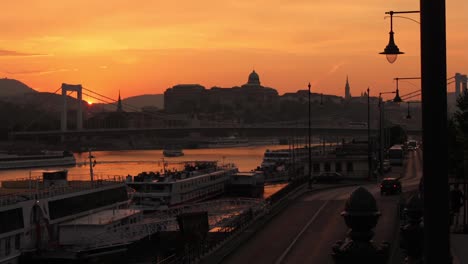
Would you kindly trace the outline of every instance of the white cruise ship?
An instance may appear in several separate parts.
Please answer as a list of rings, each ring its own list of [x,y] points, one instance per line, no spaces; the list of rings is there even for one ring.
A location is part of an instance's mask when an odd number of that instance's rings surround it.
[[[13,169],[24,168],[43,167],[66,166],[76,166],[76,161],[74,155],[68,151],[41,151],[33,153],[4,154],[0,154],[0,169]]]
[[[199,161],[199,162],[186,163],[184,171],[169,171],[161,175],[158,173],[143,174],[133,177],[129,176],[127,180],[128,186],[134,189],[133,200],[136,208],[147,210],[162,210],[186,203],[205,200],[219,195],[225,193],[225,185],[228,183],[230,176],[238,172],[238,169],[232,165],[227,165],[219,168],[216,161]]]
[[[81,239],[81,244],[74,243],[88,230],[96,230],[98,224],[104,227],[120,225],[130,220],[134,223],[139,218],[140,211],[126,211],[121,208],[129,205],[129,198],[126,185],[123,181],[68,181],[66,169],[61,171],[44,172],[42,179],[13,180],[3,181],[0,190],[0,244],[2,248],[0,252],[0,263],[18,263],[20,255],[32,255],[36,252],[41,252],[42,256],[59,251],[69,254],[71,258],[76,257],[78,253],[73,251],[78,245],[89,250],[95,250],[93,242],[89,238],[85,240]],[[82,218],[95,219],[96,225],[84,226]],[[116,210],[122,210],[118,212],[119,217],[114,217]],[[97,250],[107,251],[109,249],[101,247]]]

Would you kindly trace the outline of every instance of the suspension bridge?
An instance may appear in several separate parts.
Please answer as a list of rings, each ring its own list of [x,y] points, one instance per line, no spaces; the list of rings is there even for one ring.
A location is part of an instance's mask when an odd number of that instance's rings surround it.
[[[118,100],[91,90],[80,85],[64,84],[52,94],[61,94],[62,102],[60,120],[60,128],[54,130],[30,131],[27,126],[21,131],[11,131],[9,135],[11,140],[52,137],[60,137],[62,141],[66,138],[75,138],[94,136],[109,136],[149,134],[161,137],[169,135],[180,136],[188,136],[192,134],[203,134],[213,136],[221,136],[231,133],[248,136],[290,136],[293,129],[297,135],[306,135],[309,127],[307,120],[250,124],[199,120],[195,117],[187,117],[187,115],[177,115],[160,112],[146,112],[137,107],[121,102],[119,93]],[[107,127],[101,123],[100,127],[85,127],[83,118],[85,109],[89,115],[92,108],[87,107],[87,103],[83,101],[83,96],[104,104],[115,107],[116,111],[123,109],[132,113],[139,118],[139,125],[127,127]],[[367,127],[352,127],[334,120],[328,120],[327,122],[313,121],[311,125],[311,132],[315,135],[350,136],[367,136]],[[448,84],[455,83],[455,94],[467,88],[467,77],[458,73],[456,75],[448,79]],[[70,97],[76,92],[76,120],[72,123],[76,126],[72,129],[69,128],[68,108],[71,104]],[[407,100],[420,95],[419,90],[402,96]],[[407,128],[408,134],[420,135],[420,129]],[[378,132],[378,126],[375,121],[370,127],[372,135]],[[31,123],[35,122],[42,117],[39,112],[37,116]]]

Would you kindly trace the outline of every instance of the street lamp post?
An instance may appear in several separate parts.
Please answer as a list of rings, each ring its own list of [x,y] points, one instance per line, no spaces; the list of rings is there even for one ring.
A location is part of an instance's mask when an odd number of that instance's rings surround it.
[[[311,85],[309,82],[308,87],[308,184],[309,188],[311,188],[312,182],[311,171],[312,167],[311,162],[311,101],[310,103],[311,97]]]
[[[379,123],[380,123],[379,128],[379,174],[383,176],[384,171],[383,170],[383,161],[384,141],[383,131],[385,119],[384,107],[384,103],[382,100],[382,94],[393,94],[397,92],[382,92],[380,93],[379,94],[379,109],[380,114]]]
[[[422,103],[418,101],[408,101],[406,102],[407,104],[407,114],[406,119],[410,119],[412,118],[410,112],[410,104],[413,103]]]
[[[397,103],[401,103],[403,101],[399,94],[399,80],[407,80],[422,79],[419,77],[407,77],[399,78],[401,77],[397,77],[393,79],[396,80],[396,93],[395,97],[393,101]]]
[[[383,162],[384,142],[383,130],[385,121],[384,118],[384,103],[382,99],[382,95],[385,94],[392,94],[397,93],[394,91],[390,91],[392,92],[380,92],[379,95],[379,108],[380,112],[379,125],[379,174],[383,176]]]
[[[371,148],[371,143],[370,138],[371,140],[370,133],[370,88],[368,88],[367,91],[367,131],[368,149],[368,177],[370,181],[372,178],[372,167]]]
[[[446,84],[447,80],[446,43],[446,15],[445,0],[420,0],[420,10],[421,70],[421,89],[423,141],[424,145],[423,152],[423,175],[424,231],[424,263],[451,263],[450,251],[448,178],[447,173],[448,169],[447,150],[447,99]],[[402,53],[397,50],[386,49],[382,54],[396,56]],[[391,28],[389,45],[394,44],[392,27]],[[391,16],[397,12],[390,11]],[[416,11],[409,11],[416,14]]]
[[[450,260],[449,231],[449,198],[448,194],[449,190],[447,173],[448,169],[447,150],[447,97],[446,86],[447,72],[446,57],[445,0],[421,0],[421,60],[422,94],[423,138],[424,145],[423,154],[424,193],[425,259],[427,263],[445,263]]]
[[[398,55],[400,54],[404,54],[404,52],[401,52],[398,47],[395,43],[394,41],[393,22],[393,16],[394,14],[415,13],[419,13],[419,11],[390,11],[384,13],[390,15],[390,23],[389,42],[387,46],[385,47],[384,51],[379,54],[387,55],[386,56],[386,57],[389,63],[394,63],[396,60]]]
[[[407,114],[406,119],[411,119],[410,110],[410,104],[411,103],[407,102]]]

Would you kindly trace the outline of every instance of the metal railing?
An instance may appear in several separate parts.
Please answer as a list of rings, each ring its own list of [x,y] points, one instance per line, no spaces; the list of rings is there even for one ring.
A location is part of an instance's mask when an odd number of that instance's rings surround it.
[[[72,249],[76,251],[87,250],[118,245],[126,245],[157,233],[167,231],[179,231],[179,226],[177,220],[177,215],[190,212],[207,211],[210,230],[216,229],[216,232],[222,232],[233,231],[234,227],[238,226],[242,218],[246,213],[256,215],[266,211],[267,207],[261,200],[255,199],[226,199],[188,205],[151,214],[146,216],[144,220],[138,223],[131,223],[107,230],[98,234],[90,236],[84,236],[78,239],[78,243]]]
[[[22,189],[22,191],[9,194],[1,195],[0,198],[0,206],[4,206],[13,204],[24,201],[31,200],[47,199],[55,196],[67,194],[86,190],[90,190],[118,184],[123,184],[123,178],[118,180],[98,180],[94,182],[86,181],[75,181],[67,182],[67,185],[61,186],[54,186],[47,188],[43,188],[39,189],[40,185],[44,186],[43,182],[33,181],[28,182],[29,178],[26,182],[27,186],[31,185],[32,187],[29,189]],[[19,180],[14,182],[20,182]]]

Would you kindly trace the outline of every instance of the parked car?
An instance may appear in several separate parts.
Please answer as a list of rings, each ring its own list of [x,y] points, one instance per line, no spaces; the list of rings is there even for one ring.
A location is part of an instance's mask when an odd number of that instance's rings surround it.
[[[381,181],[380,188],[381,195],[388,194],[397,194],[402,192],[402,186],[400,181],[396,178],[385,178]]]
[[[386,172],[390,171],[391,169],[391,165],[390,160],[386,159],[383,162],[383,171]]]
[[[392,167],[391,168],[390,160],[386,159],[384,160],[383,161],[383,172],[385,173],[391,171]],[[376,166],[375,172],[377,175],[380,171],[380,163],[377,163],[377,168]]]
[[[343,179],[343,177],[340,173],[334,172],[324,172],[319,175],[312,178],[316,182],[338,182]]]
[[[407,148],[409,151],[413,151],[418,149],[418,144],[416,140],[409,140],[407,143]]]

